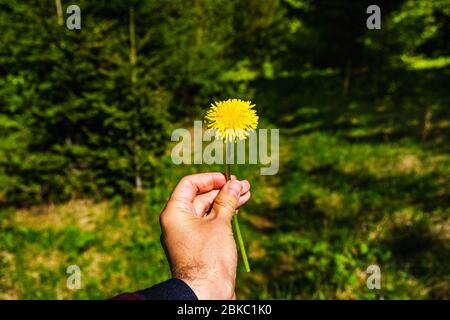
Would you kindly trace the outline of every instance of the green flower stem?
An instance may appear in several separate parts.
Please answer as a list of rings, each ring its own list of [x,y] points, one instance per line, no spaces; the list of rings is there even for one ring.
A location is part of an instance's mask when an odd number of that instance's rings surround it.
[[[239,246],[240,250],[243,260],[245,268],[247,272],[250,272],[250,268],[246,252],[244,244],[239,225],[238,218],[238,212],[236,212],[233,217],[233,220],[235,229],[237,236]]]
[[[233,222],[235,230],[237,237],[239,248],[241,253],[245,268],[247,272],[250,272],[250,268],[247,255],[246,252],[244,243],[240,229],[238,218],[238,209],[234,214],[233,218]],[[231,175],[230,172],[231,153],[229,151],[232,146],[231,141],[227,141],[226,148],[226,177],[227,181],[230,180]]]

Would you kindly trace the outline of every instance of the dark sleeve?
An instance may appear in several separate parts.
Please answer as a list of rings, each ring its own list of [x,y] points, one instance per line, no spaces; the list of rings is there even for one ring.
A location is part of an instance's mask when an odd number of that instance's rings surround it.
[[[181,280],[177,279],[170,279],[146,289],[138,291],[134,293],[127,293],[121,294],[112,298],[112,300],[199,300],[193,291],[186,283]]]

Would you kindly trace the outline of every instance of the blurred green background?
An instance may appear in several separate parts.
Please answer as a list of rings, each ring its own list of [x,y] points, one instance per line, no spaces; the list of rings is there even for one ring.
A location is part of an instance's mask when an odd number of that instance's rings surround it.
[[[235,165],[232,172],[251,181],[253,198],[239,214],[253,272],[247,274],[239,263],[237,286],[237,298],[298,299],[450,299],[450,211],[449,207],[450,147],[450,0],[406,0],[374,1],[292,0],[156,0],[134,1],[0,0],[0,299],[104,299],[125,291],[138,290],[168,278],[170,273],[159,239],[158,215],[175,183],[185,174],[224,169],[218,166],[172,164],[170,134],[175,127],[191,127],[194,119],[201,120],[212,101],[231,98],[250,99],[256,104],[262,128],[280,128],[280,172],[274,176],[260,176],[258,165]],[[81,267],[83,288],[73,291],[66,289],[66,268],[73,263]],[[74,3],[81,7],[81,30],[66,29],[66,7]],[[366,9],[371,3],[381,6],[381,30],[366,29]],[[372,264],[381,266],[382,290],[368,290],[366,268]]]

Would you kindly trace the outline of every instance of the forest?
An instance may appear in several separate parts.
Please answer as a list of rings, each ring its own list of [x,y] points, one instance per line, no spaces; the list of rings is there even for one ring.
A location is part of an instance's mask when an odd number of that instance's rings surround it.
[[[223,165],[173,164],[171,133],[178,128],[192,129],[195,121],[202,121],[212,102],[234,98],[253,101],[260,117],[260,128],[279,129],[279,169],[276,175],[261,175],[258,164],[233,165],[233,174],[252,183],[252,199],[239,213],[252,271],[248,274],[239,262],[236,295],[241,299],[450,299],[450,0],[107,0],[0,0],[0,299],[105,299],[121,292],[138,290],[168,278],[171,274],[161,245],[158,217],[178,179],[194,172],[224,171]],[[82,287],[78,290],[66,289],[67,266],[78,265],[82,272]],[[368,266],[379,265],[382,274],[381,289],[369,290],[366,285]],[[380,30],[367,28],[367,7],[376,4],[381,12]],[[66,24],[70,4],[80,7],[81,29],[69,29]]]

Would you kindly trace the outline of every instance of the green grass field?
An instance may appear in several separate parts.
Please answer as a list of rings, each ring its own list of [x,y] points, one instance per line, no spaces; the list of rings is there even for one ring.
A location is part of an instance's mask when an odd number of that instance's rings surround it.
[[[239,177],[248,179],[252,185],[252,200],[240,212],[241,227],[247,246],[252,272],[247,274],[239,263],[237,286],[237,298],[298,299],[359,299],[450,298],[450,215],[448,190],[450,177],[448,92],[435,92],[432,84],[448,77],[450,70],[436,72],[409,74],[389,82],[393,87],[389,95],[375,98],[357,86],[369,87],[362,78],[355,80],[354,89],[345,96],[338,81],[331,76],[269,80],[255,84],[255,101],[262,118],[262,127],[280,128],[280,173],[274,176],[261,176],[257,165],[234,166],[231,171]],[[224,170],[219,166],[194,165],[178,166],[171,163],[169,147],[155,186],[133,205],[127,205],[118,197],[108,201],[79,199],[63,204],[45,205],[24,209],[5,209],[0,215],[0,299],[104,299],[121,292],[144,288],[170,277],[169,268],[159,241],[160,234],[158,216],[172,188],[182,176],[194,172]],[[66,267],[73,264],[80,266],[82,274],[82,289],[74,291],[66,289]],[[372,264],[380,265],[382,275],[382,290],[369,290],[366,286],[366,268]]]

